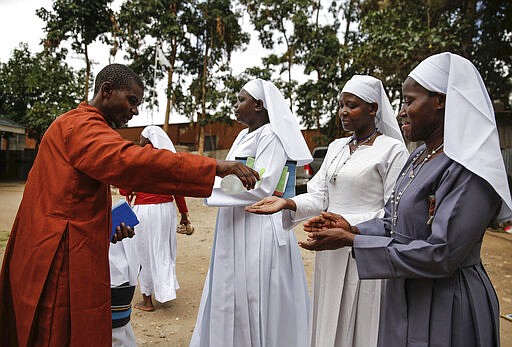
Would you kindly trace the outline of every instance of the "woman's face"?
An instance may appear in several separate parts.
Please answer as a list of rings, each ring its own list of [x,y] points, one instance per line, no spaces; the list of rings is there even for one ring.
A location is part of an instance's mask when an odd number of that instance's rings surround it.
[[[402,126],[401,126],[404,136],[410,141],[425,141],[431,139],[434,133],[442,132],[444,120],[444,112],[437,112],[444,109],[444,95],[437,93],[430,92],[424,88],[411,78],[407,77],[403,84],[402,89],[404,100],[402,108],[399,114]]]
[[[370,104],[364,101],[355,95],[347,92],[342,92],[339,101],[339,107],[338,112],[344,131],[352,131],[365,133],[373,130],[374,126],[376,112],[378,107],[376,103]]]
[[[237,121],[248,126],[250,128],[259,121],[260,115],[257,111],[258,109],[258,104],[256,100],[246,91],[243,88],[238,94],[237,101],[233,107],[234,111]]]

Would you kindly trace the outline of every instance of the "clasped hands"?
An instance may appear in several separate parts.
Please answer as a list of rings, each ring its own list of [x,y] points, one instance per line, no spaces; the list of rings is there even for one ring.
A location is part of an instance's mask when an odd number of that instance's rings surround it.
[[[299,241],[299,246],[305,249],[315,251],[328,250],[332,250],[353,245],[355,237],[355,235],[359,233],[357,228],[352,226],[340,215],[329,212],[323,212],[318,216],[314,217],[305,222],[303,228],[307,235],[307,239],[304,241]]]
[[[331,250],[353,245],[355,236],[359,232],[357,228],[350,225],[345,218],[337,214],[329,212],[322,212],[319,216],[313,217],[304,223],[304,230],[307,234],[307,239],[304,241],[299,241],[298,244],[303,248],[314,251]],[[285,199],[272,196],[263,199],[245,208],[246,212],[261,214],[270,214],[275,213],[284,209],[296,210],[296,203],[291,199]]]

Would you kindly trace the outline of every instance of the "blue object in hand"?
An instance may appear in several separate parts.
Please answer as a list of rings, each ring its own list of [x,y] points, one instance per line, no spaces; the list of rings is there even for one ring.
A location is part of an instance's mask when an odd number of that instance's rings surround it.
[[[138,224],[139,224],[139,220],[138,220],[136,215],[133,211],[129,204],[125,200],[120,200],[112,206],[112,225],[110,239],[112,239],[116,231],[116,227],[120,225],[123,221],[127,227],[128,226],[132,228]]]

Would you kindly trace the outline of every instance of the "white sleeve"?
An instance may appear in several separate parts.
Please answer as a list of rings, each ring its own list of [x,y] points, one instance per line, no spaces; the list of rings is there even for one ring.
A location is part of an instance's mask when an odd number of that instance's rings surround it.
[[[227,207],[228,206],[247,206],[264,198],[273,194],[287,160],[287,156],[283,147],[278,137],[271,131],[262,134],[258,141],[254,144],[257,148],[255,159],[255,164],[254,169],[259,172],[263,167],[265,170],[261,184],[257,188],[234,195],[226,194],[218,187],[214,187],[213,191],[211,196],[204,201],[207,206]]]
[[[307,184],[307,193],[298,195],[291,199],[296,203],[296,211],[284,210],[282,216],[283,226],[286,228],[292,228],[300,222],[308,218],[318,215],[323,211],[326,210],[329,204],[328,197],[328,186],[326,178],[327,177],[326,173],[329,167],[329,163],[333,160],[333,156],[334,152],[333,147],[335,146],[334,142],[330,144],[324,160],[319,170]]]

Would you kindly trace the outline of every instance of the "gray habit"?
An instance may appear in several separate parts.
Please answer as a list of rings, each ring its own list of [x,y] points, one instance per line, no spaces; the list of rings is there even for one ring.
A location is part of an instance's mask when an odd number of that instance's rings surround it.
[[[482,239],[489,222],[496,216],[501,199],[488,183],[442,153],[424,164],[403,194],[397,209],[398,215],[396,226],[392,227],[392,198],[387,201],[384,218],[371,220],[357,225],[361,234],[355,237],[354,252],[360,279],[387,278],[383,293],[378,346],[385,347],[469,347],[474,346],[487,347],[499,345],[499,306],[497,296],[481,262],[480,253]],[[411,155],[403,170],[404,176],[400,176],[395,193],[402,191],[409,181],[410,162],[423,145]],[[429,208],[432,204],[431,196],[435,196],[435,213],[433,219],[429,225]]]

